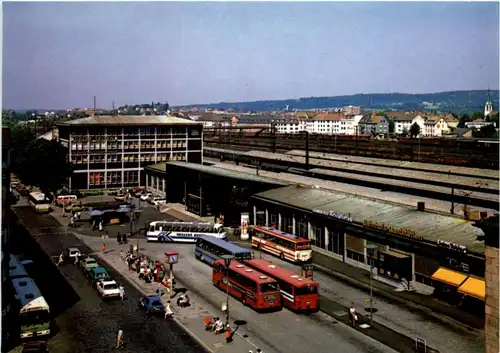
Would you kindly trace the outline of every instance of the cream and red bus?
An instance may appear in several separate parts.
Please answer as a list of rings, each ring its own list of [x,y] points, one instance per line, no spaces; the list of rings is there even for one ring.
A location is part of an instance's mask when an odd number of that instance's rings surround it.
[[[306,263],[311,261],[312,257],[312,253],[311,244],[309,240],[268,227],[260,226],[255,226],[252,237],[252,247],[269,253],[279,257],[282,260],[286,260],[301,263]]]

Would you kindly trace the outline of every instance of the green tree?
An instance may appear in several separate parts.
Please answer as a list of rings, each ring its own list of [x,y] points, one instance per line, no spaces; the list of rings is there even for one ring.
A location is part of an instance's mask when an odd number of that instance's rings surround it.
[[[11,148],[12,150],[11,155],[11,159],[12,167],[15,171],[17,162],[19,158],[29,143],[35,140],[36,137],[34,133],[30,128],[25,125],[14,125],[11,129]]]
[[[473,112],[472,117],[472,121],[475,120],[480,119],[484,119],[484,115],[483,112]]]
[[[389,132],[390,134],[394,133],[394,130],[395,124],[393,119],[386,117],[386,119],[388,123]]]
[[[474,137],[483,138],[493,138],[497,137],[497,132],[495,126],[491,124],[484,126],[481,129],[473,131],[473,135]]]
[[[72,168],[67,159],[68,149],[55,140],[50,141],[43,139],[35,139],[28,143],[17,158],[15,171],[23,183],[34,186],[38,186],[42,191],[48,195],[52,192],[56,192],[67,180],[72,175]]]
[[[409,132],[407,128],[405,126],[402,131],[402,134],[401,135],[405,137],[408,136]]]
[[[459,119],[459,123],[457,127],[459,128],[463,128],[466,127],[465,124],[467,122],[469,122],[473,120],[468,116],[470,115],[465,114],[461,116]]]
[[[417,137],[420,133],[420,127],[416,122],[411,125],[409,133],[411,138]]]

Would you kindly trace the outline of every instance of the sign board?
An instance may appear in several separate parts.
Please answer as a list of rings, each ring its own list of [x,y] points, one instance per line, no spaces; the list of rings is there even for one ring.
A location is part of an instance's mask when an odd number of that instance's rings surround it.
[[[350,214],[346,215],[338,212],[330,211],[325,211],[317,209],[314,209],[313,212],[319,214],[335,219],[348,222],[352,222],[352,218]]]
[[[437,241],[437,245],[440,247],[450,250],[459,252],[465,254],[467,253],[467,247],[465,246],[450,242],[438,239]]]
[[[240,236],[241,240],[248,240],[249,236],[249,231],[248,233],[249,227],[249,213],[241,213],[240,223],[241,227],[241,231]]]
[[[178,253],[173,251],[167,251],[166,250],[165,255],[167,259],[166,262],[171,265],[174,264],[178,263]]]
[[[411,239],[420,241],[424,240],[423,236],[419,235],[412,230],[404,228],[398,228],[385,224],[366,220],[362,222],[365,227],[384,232],[390,233],[399,236]]]

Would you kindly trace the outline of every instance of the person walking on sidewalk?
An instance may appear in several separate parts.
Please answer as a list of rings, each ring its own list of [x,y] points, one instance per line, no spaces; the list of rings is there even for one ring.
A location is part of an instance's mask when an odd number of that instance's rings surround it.
[[[61,265],[62,263],[63,265],[64,259],[64,255],[62,252],[59,256],[58,263],[57,261],[57,266]]]
[[[120,329],[118,332],[117,337],[117,342],[116,349],[122,348],[124,346],[123,335],[123,330]]]
[[[121,301],[124,301],[125,295],[125,291],[123,285],[120,285],[119,288],[119,293]]]
[[[353,304],[350,308],[349,310],[350,318],[351,318],[351,322],[352,326],[354,326],[356,325],[357,317],[356,311]]]

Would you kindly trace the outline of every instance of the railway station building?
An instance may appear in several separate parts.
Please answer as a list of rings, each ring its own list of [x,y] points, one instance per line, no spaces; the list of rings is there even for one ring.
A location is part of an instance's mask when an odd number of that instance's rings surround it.
[[[251,199],[252,213],[251,220],[254,225],[271,225],[278,229],[310,240],[313,246],[313,264],[329,269],[332,259],[368,270],[373,266],[377,280],[398,287],[433,292],[449,300],[461,300],[463,293],[475,305],[484,306],[485,292],[485,256],[484,233],[471,222],[457,217],[419,211],[417,209],[309,186],[292,185],[256,194]],[[376,249],[372,257],[367,250],[367,245],[375,245]]]
[[[192,163],[201,164],[203,159],[203,133],[202,124],[190,120],[169,116],[94,116],[57,123],[55,138],[68,148],[68,158],[74,168],[73,174],[69,180],[69,189],[111,189],[144,186],[146,181],[146,176],[144,170],[146,166],[168,161],[186,161]]]
[[[241,212],[249,212],[249,201],[251,196],[257,193],[288,185],[288,183],[257,175],[250,175],[207,165],[177,161],[173,161],[145,167],[147,189],[155,194],[163,196],[171,203],[181,203],[186,206],[186,210],[201,217],[224,215],[225,225],[239,225]]]

